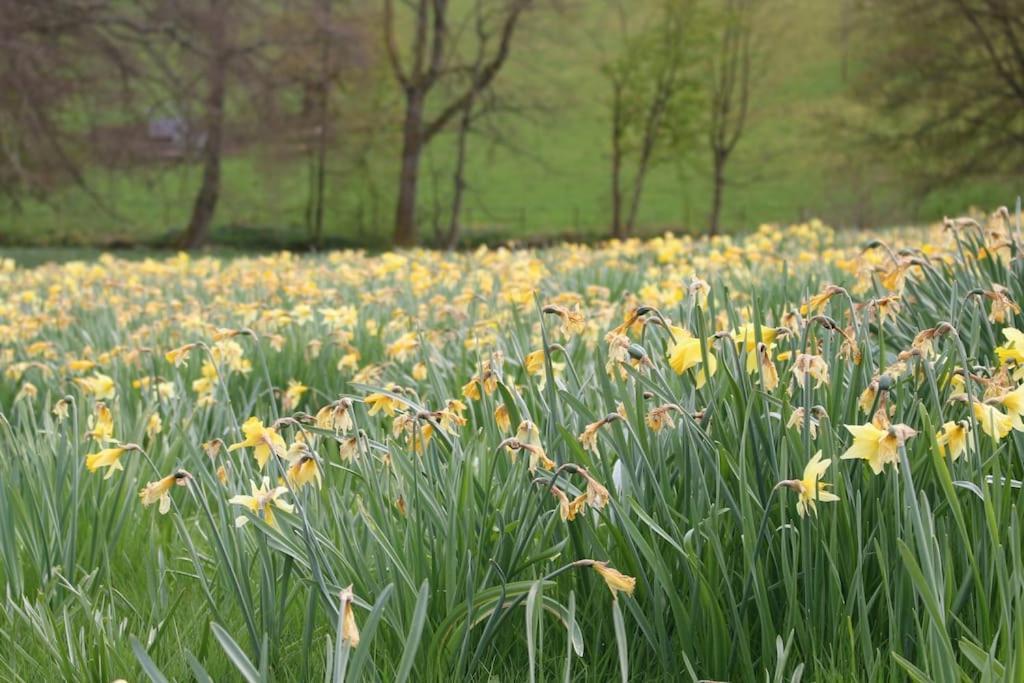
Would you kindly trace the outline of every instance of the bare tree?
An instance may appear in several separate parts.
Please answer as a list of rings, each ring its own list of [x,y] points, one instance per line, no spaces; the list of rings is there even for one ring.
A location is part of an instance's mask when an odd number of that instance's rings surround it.
[[[73,183],[94,199],[99,207],[111,212],[87,181],[83,170],[86,163],[99,157],[91,133],[102,108],[125,100],[131,65],[117,45],[109,40],[102,29],[108,20],[109,5],[101,0],[55,0],[43,4],[21,0],[0,0],[0,140],[0,193],[17,204],[24,193],[40,199],[65,183]]]
[[[666,0],[641,31],[634,35],[629,34],[626,7],[619,4],[619,43],[617,56],[602,66],[602,73],[610,84],[612,237],[628,237],[634,230],[647,173],[656,162],[669,158],[679,160],[686,152],[696,127],[699,85],[695,73],[701,59],[702,39],[695,3]],[[633,170],[631,183],[627,177],[630,161]]]
[[[511,51],[512,40],[522,13],[531,5],[532,0],[495,0],[491,3],[477,3],[473,12],[496,24],[496,40],[488,41],[482,66],[454,92],[442,106],[430,105],[436,114],[428,115],[428,99],[440,85],[450,84],[467,71],[462,58],[466,48],[459,45],[459,33],[452,28],[453,14],[448,0],[418,0],[409,3],[412,8],[411,42],[405,60],[399,45],[400,32],[397,26],[394,0],[384,0],[384,26],[386,46],[392,71],[403,92],[404,100],[400,169],[393,240],[394,246],[412,246],[418,242],[416,202],[422,152],[435,136],[449,125],[481,91],[491,84],[506,62]]]
[[[914,179],[914,192],[921,197],[936,188],[972,177],[1019,177],[1024,168],[1024,6],[1017,0],[863,0],[858,11],[858,59],[863,65],[854,79],[853,95],[857,101],[868,103],[875,118],[865,137],[870,147],[899,158],[905,175]]]
[[[753,82],[753,38],[758,0],[724,0],[718,21],[719,25],[710,73],[710,115],[708,139],[711,154],[713,191],[708,222],[708,232],[712,237],[719,232],[721,214],[727,180],[726,167],[747,126]]]

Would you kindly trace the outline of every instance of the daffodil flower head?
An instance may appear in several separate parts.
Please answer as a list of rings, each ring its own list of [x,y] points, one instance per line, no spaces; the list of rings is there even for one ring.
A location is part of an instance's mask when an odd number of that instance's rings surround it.
[[[267,462],[272,454],[278,457],[284,457],[286,452],[286,445],[284,440],[273,427],[265,427],[261,419],[254,416],[246,420],[242,427],[245,440],[233,444],[228,447],[229,452],[245,447],[253,449],[254,456],[261,470],[265,468]]]

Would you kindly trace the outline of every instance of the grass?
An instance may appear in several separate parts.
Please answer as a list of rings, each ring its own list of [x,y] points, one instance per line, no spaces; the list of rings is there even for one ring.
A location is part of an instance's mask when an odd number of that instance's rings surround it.
[[[913,207],[897,168],[842,157],[840,131],[825,125],[844,106],[838,4],[800,0],[779,4],[764,27],[769,48],[765,77],[760,80],[748,135],[740,143],[730,172],[723,225],[735,232],[755,227],[758,222],[797,222],[818,215],[836,225],[850,225],[867,216],[871,225],[936,220],[953,207],[995,206],[1024,191],[1018,180],[988,179],[933,193]],[[583,239],[606,233],[610,206],[607,87],[599,72],[600,61],[617,47],[612,8],[595,1],[569,6],[564,15],[539,13],[527,22],[497,88],[515,105],[530,112],[526,118],[500,117],[493,124],[502,131],[505,145],[483,136],[472,141],[468,168],[469,189],[465,217],[468,243],[562,232]],[[101,211],[83,192],[69,188],[44,203],[28,200],[4,213],[0,243],[112,245],[160,240],[180,230],[186,222],[200,174],[195,166],[174,169],[118,171],[90,170],[87,180],[114,212]],[[308,188],[305,160],[268,158],[265,152],[254,150],[225,160],[223,193],[215,222],[217,241],[229,245],[261,239],[281,247],[306,240],[303,215]],[[356,172],[337,161],[349,152],[335,149],[326,210],[326,232],[334,245],[379,247],[386,242],[393,213],[393,189],[397,174],[399,115],[396,99],[381,111],[363,112],[360,102],[346,102],[344,116],[370,116],[390,122],[396,135],[383,135],[370,154],[366,172]],[[703,232],[711,193],[706,155],[697,139],[692,150],[651,172],[638,222],[643,231]],[[449,135],[436,140],[423,160],[420,202],[424,233],[429,237],[436,206],[447,207],[454,143]]]
[[[863,248],[817,223],[763,230],[744,239],[701,243],[682,238],[519,251],[360,253],[80,261],[27,268],[0,265],[0,582],[0,670],[6,680],[606,680],[1012,680],[1024,673],[1024,593],[1019,496],[1024,449],[1019,340],[1022,269],[1019,219],[945,231],[885,232]],[[868,443],[883,462],[880,475],[861,460],[841,459],[854,440],[844,425],[866,425],[872,418],[894,436]],[[819,476],[839,501],[817,500],[817,514],[798,515],[797,501],[815,502],[802,473],[816,451],[831,462]],[[815,356],[828,375],[797,383],[795,367]],[[122,470],[87,465],[87,456],[114,447]],[[962,428],[964,451],[936,440]],[[112,435],[104,433],[103,405],[110,407]],[[993,414],[1008,425],[993,436]]]

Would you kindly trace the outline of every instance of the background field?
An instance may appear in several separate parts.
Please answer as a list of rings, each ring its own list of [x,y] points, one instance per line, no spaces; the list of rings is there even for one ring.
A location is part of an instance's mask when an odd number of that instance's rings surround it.
[[[911,202],[899,174],[898,159],[874,160],[844,152],[832,119],[850,105],[844,84],[838,27],[840,3],[790,0],[773,8],[772,40],[755,100],[752,124],[729,170],[723,222],[727,230],[741,230],[766,222],[790,222],[817,216],[836,226],[893,224],[925,221],[971,206],[1007,205],[1023,190],[1020,180],[974,180]],[[481,135],[471,143],[465,216],[467,242],[542,234],[588,237],[605,233],[609,220],[609,151],[608,86],[598,69],[618,38],[612,7],[601,0],[565,4],[564,15],[538,14],[529,18],[507,68],[498,78],[497,92],[524,112],[523,116],[496,115],[492,127],[502,129],[502,142]],[[199,167],[175,166],[162,171],[89,169],[88,182],[106,205],[102,208],[80,189],[63,190],[41,201],[25,198],[16,205],[0,204],[0,243],[115,245],[158,240],[180,230],[188,219],[199,176]],[[306,159],[271,157],[249,149],[224,158],[222,197],[214,221],[214,241],[242,246],[288,246],[305,240],[304,215],[308,184]],[[383,96],[385,115],[394,123],[369,155],[366,169],[329,168],[325,233],[332,244],[382,245],[391,232],[400,122],[394,85],[384,72],[379,85],[383,93],[350,93],[349,102]],[[684,161],[656,167],[645,190],[638,223],[643,232],[704,230],[711,190],[706,150],[701,148]],[[438,207],[446,208],[451,186],[452,134],[436,139],[424,157],[420,198],[422,232],[429,239]],[[340,140],[331,154],[342,158],[349,143]]]

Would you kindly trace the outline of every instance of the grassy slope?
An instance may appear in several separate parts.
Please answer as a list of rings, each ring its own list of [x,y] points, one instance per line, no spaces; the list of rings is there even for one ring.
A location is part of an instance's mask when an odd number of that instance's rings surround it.
[[[509,235],[550,232],[593,234],[603,231],[608,219],[608,126],[605,108],[606,86],[597,69],[603,54],[614,48],[613,16],[602,0],[588,0],[568,9],[563,17],[540,13],[527,24],[499,87],[509,100],[530,109],[528,117],[502,122],[507,146],[482,137],[474,140],[469,165],[470,194],[465,215],[471,233]],[[820,215],[838,224],[849,222],[850,169],[836,159],[836,144],[820,130],[823,114],[834,108],[840,87],[840,49],[835,39],[836,7],[811,0],[792,0],[776,7],[772,17],[779,25],[766,28],[771,52],[766,75],[760,82],[749,134],[741,141],[729,172],[724,221],[731,229]],[[113,204],[116,215],[99,210],[81,191],[67,191],[47,204],[27,202],[20,212],[6,212],[0,229],[11,241],[101,243],[157,238],[179,228],[187,218],[198,173],[193,168],[160,174],[94,173],[89,177],[95,189]],[[258,227],[301,238],[307,174],[302,161],[272,162],[253,155],[225,161],[223,197],[216,223],[230,241],[262,239],[264,232],[243,237],[235,226]],[[704,225],[710,191],[703,149],[696,149],[688,166],[668,164],[654,170],[647,185],[640,214],[640,224],[649,231],[667,228],[700,230]],[[380,244],[387,232],[395,152],[386,144],[371,161],[373,180],[383,191],[375,212],[366,208],[358,219],[356,207],[370,205],[366,183],[339,178],[330,197],[327,216],[329,234],[344,241]],[[1023,188],[997,183],[975,183],[931,197],[922,206],[871,214],[875,220],[931,218],[976,204],[1008,203]],[[443,203],[450,186],[451,136],[437,138],[424,161],[423,216],[427,223],[436,197]],[[858,169],[872,198],[881,183],[878,169]]]

